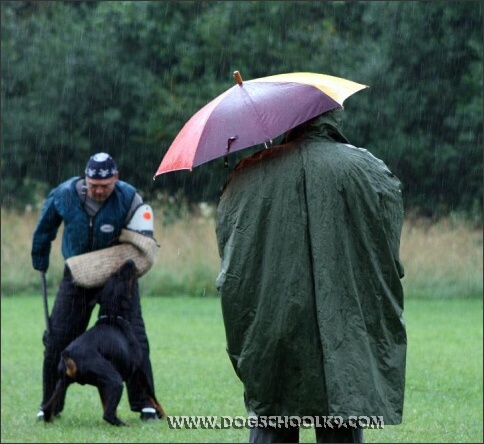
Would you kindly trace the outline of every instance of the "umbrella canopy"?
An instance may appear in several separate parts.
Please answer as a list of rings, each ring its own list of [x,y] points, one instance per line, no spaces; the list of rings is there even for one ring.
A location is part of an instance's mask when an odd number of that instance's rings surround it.
[[[341,106],[347,97],[369,86],[335,76],[306,72],[280,74],[247,81],[243,81],[239,72],[235,70],[234,75],[236,81],[235,85],[211,101],[192,116],[175,138],[161,162],[154,176],[172,171],[189,169],[236,151],[263,143],[269,143],[278,136],[300,124],[320,114]]]

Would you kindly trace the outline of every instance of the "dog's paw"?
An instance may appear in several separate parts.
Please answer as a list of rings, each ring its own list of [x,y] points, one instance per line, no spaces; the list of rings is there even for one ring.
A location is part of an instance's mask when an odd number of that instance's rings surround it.
[[[124,426],[129,427],[129,425],[121,420],[117,417],[112,417],[104,416],[103,419],[109,423],[114,426],[118,426],[122,427]]]

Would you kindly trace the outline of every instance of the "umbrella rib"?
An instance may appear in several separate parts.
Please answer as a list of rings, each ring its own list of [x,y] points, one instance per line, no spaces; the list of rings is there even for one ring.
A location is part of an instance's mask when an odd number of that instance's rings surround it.
[[[257,121],[262,131],[266,136],[266,138],[265,142],[270,141],[271,137],[269,136],[269,132],[267,128],[263,123],[263,116],[260,111],[257,107],[255,103],[250,96],[250,95],[244,87],[243,83],[240,87],[241,88],[243,93],[248,100],[254,111],[257,117]]]

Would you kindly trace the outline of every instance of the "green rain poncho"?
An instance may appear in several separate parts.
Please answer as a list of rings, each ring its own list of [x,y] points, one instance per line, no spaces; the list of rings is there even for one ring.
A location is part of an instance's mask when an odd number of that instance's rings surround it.
[[[406,335],[403,317],[402,266],[398,255],[403,218],[403,208],[400,182],[383,163],[366,150],[349,145],[338,129],[339,113],[333,111],[322,115],[296,129],[285,144],[264,150],[241,162],[229,179],[218,206],[216,228],[221,264],[217,285],[220,294],[229,356],[236,372],[244,386],[244,396],[248,413],[259,415],[294,415],[383,416],[385,425],[401,423],[405,381]]]

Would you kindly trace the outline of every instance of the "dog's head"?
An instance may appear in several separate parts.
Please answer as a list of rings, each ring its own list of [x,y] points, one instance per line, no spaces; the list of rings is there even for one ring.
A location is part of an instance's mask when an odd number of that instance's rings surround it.
[[[99,316],[118,316],[125,317],[129,311],[130,305],[130,300],[137,273],[134,261],[129,259],[114,273],[109,277],[102,290],[100,297],[100,307]]]

